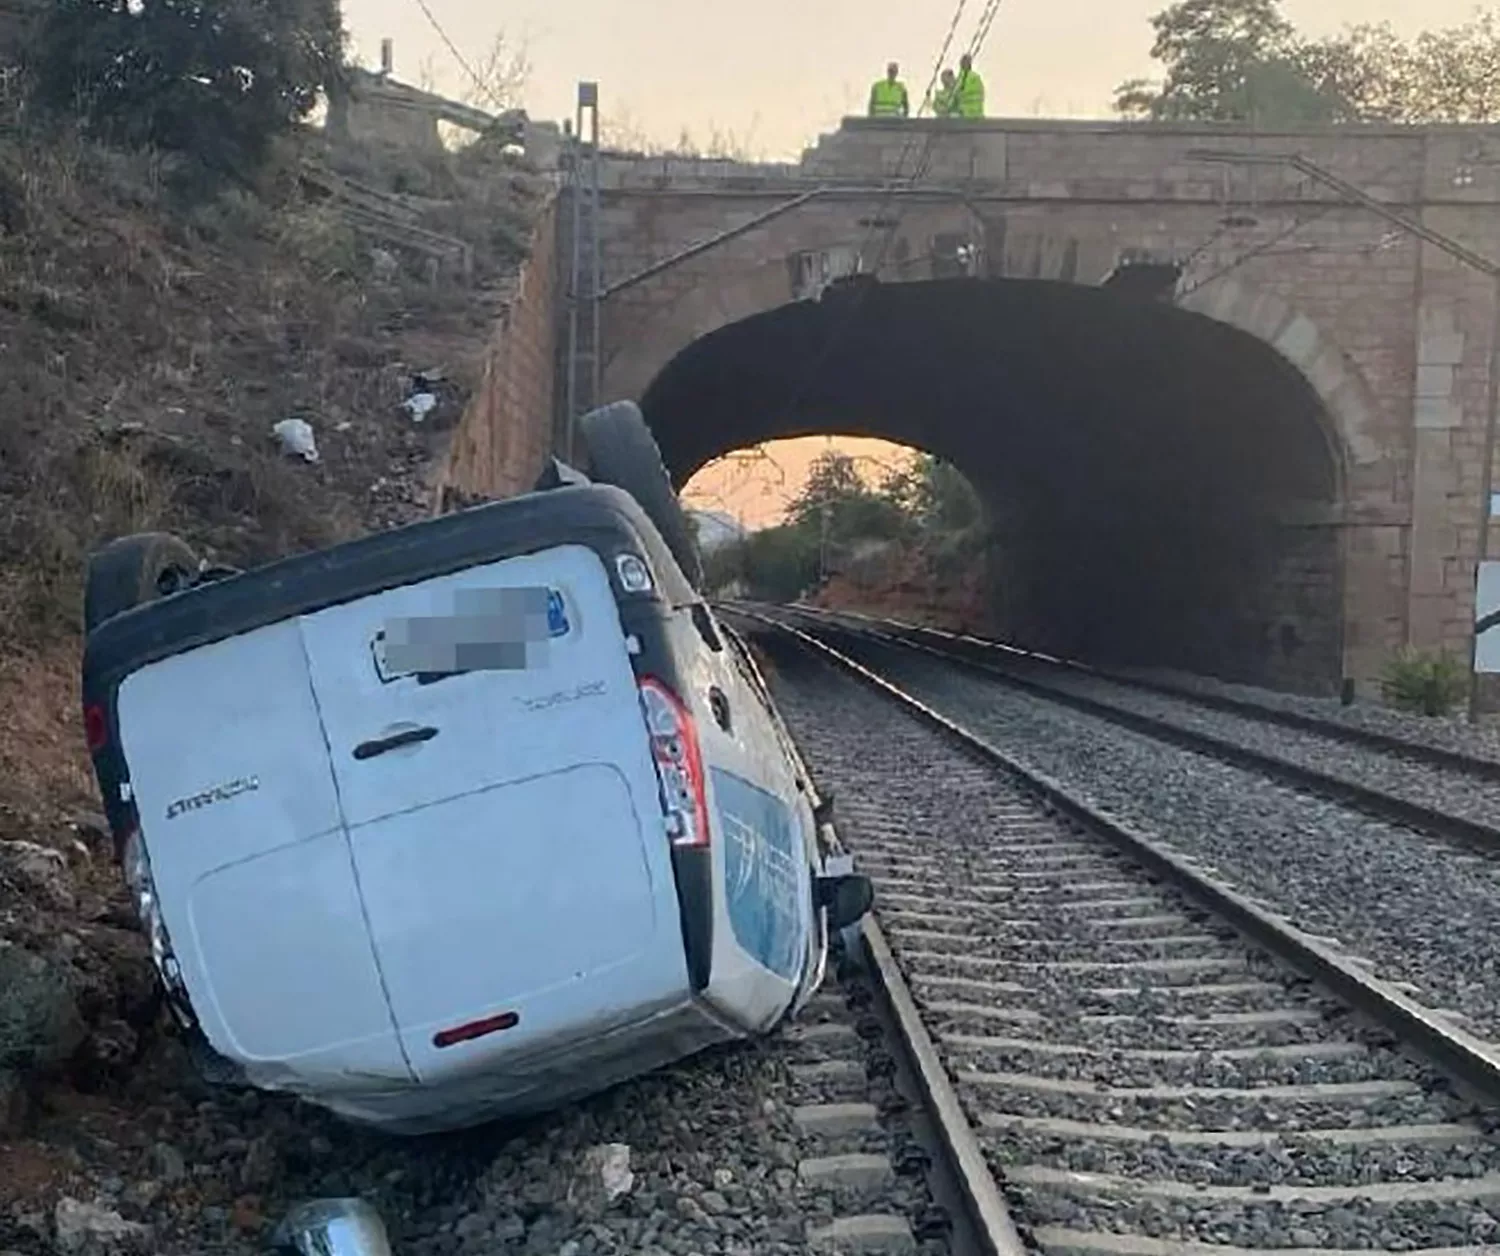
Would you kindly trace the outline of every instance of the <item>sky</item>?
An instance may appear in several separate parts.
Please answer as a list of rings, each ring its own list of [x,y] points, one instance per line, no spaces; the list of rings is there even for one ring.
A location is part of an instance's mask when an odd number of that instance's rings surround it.
[[[792,159],[847,114],[861,111],[871,83],[895,57],[915,98],[924,91],[958,0],[763,0],[732,4],[717,0],[342,0],[354,52],[366,65],[378,65],[381,37],[393,38],[396,77],[460,96],[470,80],[437,26],[471,65],[481,61],[498,36],[525,48],[532,68],[522,103],[534,118],[570,118],[578,80],[598,81],[602,119],[622,139],[672,144],[685,134],[701,148],[719,143],[736,157]],[[1152,75],[1150,17],[1170,0],[1005,0],[976,64],[986,79],[989,114],[1001,117],[1107,117],[1114,85],[1128,78]],[[816,437],[775,450],[775,462],[716,469],[689,488],[692,504],[727,510],[755,527],[773,521],[826,441]],[[1354,22],[1389,22],[1402,34],[1460,24],[1476,11],[1472,0],[1282,0],[1285,15],[1306,35],[1331,34]],[[967,45],[984,0],[966,0],[957,46]],[[872,444],[841,442],[839,446],[862,456],[890,457]]]
[[[534,117],[571,117],[577,81],[598,81],[604,120],[669,144],[685,129],[703,147],[717,134],[752,156],[794,156],[846,112],[859,110],[888,59],[899,59],[914,97],[925,87],[957,0],[624,0],[342,0],[355,51],[370,65],[377,64],[381,37],[394,38],[397,77],[412,81],[427,66],[439,90],[458,95],[467,78],[423,11],[422,2],[471,65],[500,34],[526,45],[534,69],[524,103]],[[990,113],[1001,117],[1106,115],[1115,84],[1151,72],[1149,17],[1168,0],[1005,0],[977,63],[987,82]],[[1459,24],[1477,7],[1472,0],[1284,0],[1285,15],[1305,34],[1333,33],[1351,22],[1388,21],[1401,32]],[[966,45],[984,0],[967,0],[959,42]]]

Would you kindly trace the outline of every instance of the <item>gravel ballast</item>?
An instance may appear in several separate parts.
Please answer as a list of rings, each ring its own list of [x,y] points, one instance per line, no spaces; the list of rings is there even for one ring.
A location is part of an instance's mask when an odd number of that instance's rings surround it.
[[[1256,774],[1010,688],[1006,684],[898,647],[862,643],[847,651],[922,700],[963,723],[1018,760],[1057,778],[1102,810],[1157,835],[1310,933],[1329,939],[1372,963],[1377,975],[1405,985],[1426,1006],[1461,1014],[1475,1031],[1500,1038],[1500,875],[1492,862],[1442,840],[1378,821],[1341,806],[1269,781]]]
[[[907,1256],[947,1256],[948,1219],[932,1204],[924,1156],[914,1153],[913,1105],[897,1088],[895,1068],[863,973],[832,961],[822,989],[791,1023],[763,1040],[715,1049],[555,1112],[456,1134],[413,1139],[364,1131],[286,1096],[211,1088],[200,1081],[164,1015],[143,1027],[142,1053],[112,1075],[73,1085],[35,1085],[11,1114],[0,1066],[0,1178],[0,1256],[250,1256],[264,1252],[274,1227],[292,1205],[309,1198],[362,1197],[384,1218],[396,1256],[790,1256],[829,1248]],[[49,1040],[76,1042],[81,1026]],[[0,884],[0,912],[11,901]],[[57,884],[73,884],[64,868]]]
[[[1321,733],[1278,725],[1252,716],[1208,708],[1189,699],[1171,697],[1111,681],[1057,671],[1034,678],[1047,687],[1222,741],[1447,814],[1500,828],[1500,780],[1460,768],[1435,765],[1398,753],[1339,739],[1336,733]]]
[[[1079,855],[1080,835],[1028,802],[996,770],[978,762],[876,692],[769,634],[760,638],[778,699],[820,782],[836,792],[839,830],[876,883],[877,912],[985,1150],[1022,1220],[1065,1247],[1068,1231],[1271,1248],[1304,1246],[1394,1250],[1485,1243],[1495,1235],[1500,1148],[1442,1079],[1332,1004],[1325,994],[1207,922],[1178,896],[1099,847],[1093,859]],[[1119,746],[1092,740],[1064,759],[1077,716],[1008,706],[983,732],[998,742],[992,723],[1010,729],[1010,750],[1071,785],[1079,782],[1078,762],[1093,765],[1089,793],[1112,782],[1141,794],[1153,776]],[[968,724],[946,690],[915,666],[887,677]],[[1223,798],[1195,780],[1188,792],[1221,824],[1232,817]],[[948,681],[983,709],[992,697],[969,676]],[[1048,837],[1068,854],[1050,857]]]

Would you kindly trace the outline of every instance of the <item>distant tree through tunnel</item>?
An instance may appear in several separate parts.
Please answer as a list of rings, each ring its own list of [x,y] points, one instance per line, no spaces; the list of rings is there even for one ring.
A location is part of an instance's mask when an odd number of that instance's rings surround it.
[[[1025,644],[1104,662],[1178,667],[1300,690],[1327,691],[1339,681],[1342,654],[1341,563],[1337,526],[1342,458],[1322,403],[1301,373],[1265,342],[1225,324],[1126,292],[1043,280],[941,280],[830,289],[821,300],[792,303],[726,326],[689,344],[662,369],[641,400],[677,484],[723,453],[773,439],[823,433],[876,437],[929,451],[955,464],[984,496],[994,537],[989,574],[993,629]]]

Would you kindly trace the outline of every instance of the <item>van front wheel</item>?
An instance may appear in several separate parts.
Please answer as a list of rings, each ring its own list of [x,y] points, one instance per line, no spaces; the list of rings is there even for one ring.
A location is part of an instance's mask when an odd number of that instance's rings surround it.
[[[90,555],[87,566],[83,613],[85,633],[89,633],[102,623],[134,607],[178,591],[188,586],[197,575],[201,564],[192,549],[176,536],[166,533],[141,533],[124,536],[108,543]]]

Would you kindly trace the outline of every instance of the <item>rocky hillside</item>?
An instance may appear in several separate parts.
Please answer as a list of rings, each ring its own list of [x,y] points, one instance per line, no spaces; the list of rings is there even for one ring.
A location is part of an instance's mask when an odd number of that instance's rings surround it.
[[[394,1172],[378,1148],[286,1103],[212,1096],[195,1083],[158,1005],[144,950],[112,861],[82,747],[77,692],[82,557],[97,541],[125,531],[168,527],[223,562],[247,564],[412,518],[429,509],[423,475],[461,411],[545,190],[542,182],[481,143],[455,157],[408,159],[389,152],[329,153],[314,133],[289,146],[264,188],[225,190],[210,200],[182,200],[162,159],[32,136],[0,121],[0,619],[9,629],[0,662],[0,1054],[0,1253],[260,1250],[262,1222],[284,1193],[339,1186],[373,1159],[376,1175]],[[357,232],[325,190],[329,169],[403,203],[424,230],[465,240],[473,254],[469,277],[432,272],[426,262]],[[289,451],[273,430],[286,419],[304,422],[316,441],[316,460]],[[405,405],[419,391],[436,398],[436,408]],[[314,182],[299,174],[310,161],[325,174]]]
[[[843,562],[809,601],[814,605],[876,616],[884,616],[957,632],[983,633],[988,622],[983,565],[981,561],[966,561],[959,571],[920,545],[889,543],[870,546],[867,552]]]

